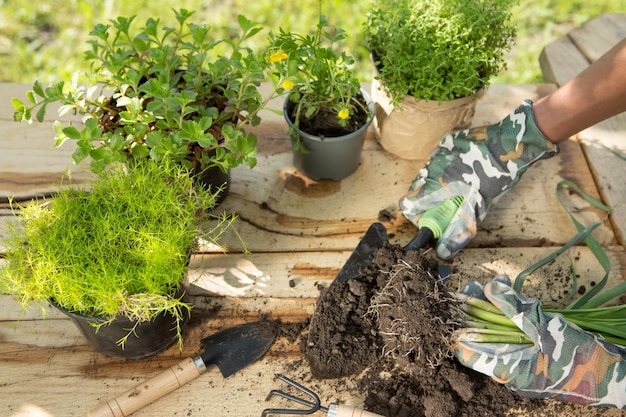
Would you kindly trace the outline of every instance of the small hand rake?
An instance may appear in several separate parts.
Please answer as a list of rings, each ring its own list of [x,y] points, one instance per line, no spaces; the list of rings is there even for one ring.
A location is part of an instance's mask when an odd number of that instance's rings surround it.
[[[266,399],[269,400],[274,394],[295,402],[308,408],[302,409],[270,408],[263,410],[261,417],[272,415],[308,415],[320,411],[325,412],[328,417],[383,417],[381,415],[344,405],[331,404],[329,407],[322,406],[318,395],[311,390],[288,378],[281,374],[276,374],[277,378],[283,381],[307,395],[311,397],[312,401],[305,399],[299,397],[280,390],[271,390]]]

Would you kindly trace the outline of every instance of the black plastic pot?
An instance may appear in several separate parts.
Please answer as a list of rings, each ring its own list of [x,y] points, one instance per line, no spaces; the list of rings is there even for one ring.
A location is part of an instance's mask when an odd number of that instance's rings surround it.
[[[196,174],[195,179],[197,183],[213,192],[221,187],[223,188],[216,198],[215,207],[219,206],[227,196],[230,188],[231,178],[230,169],[226,173],[217,167],[212,167],[204,170],[203,172]]]
[[[109,356],[135,360],[147,358],[163,351],[177,341],[176,324],[176,317],[166,313],[157,316],[154,320],[140,323],[130,335],[126,341],[123,348],[118,345],[118,341],[129,334],[130,329],[134,327],[136,323],[121,315],[109,324],[102,325],[98,329],[92,325],[104,322],[106,318],[82,316],[68,311],[55,304],[50,303],[55,307],[68,316],[86,338],[90,346],[99,353]],[[189,318],[188,314],[181,325],[181,329]]]

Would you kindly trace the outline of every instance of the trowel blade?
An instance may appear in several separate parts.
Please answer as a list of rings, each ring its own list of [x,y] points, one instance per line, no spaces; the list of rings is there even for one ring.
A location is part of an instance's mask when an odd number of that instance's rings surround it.
[[[376,251],[382,247],[388,238],[386,228],[380,223],[373,223],[370,226],[336,277],[331,284],[337,283],[346,282],[351,278],[357,275],[361,269],[365,266],[371,265],[373,257]]]
[[[269,348],[275,339],[278,328],[276,323],[269,321],[259,321],[229,328],[200,340],[205,352],[200,355],[206,366],[216,365],[225,378],[239,371],[260,358]]]

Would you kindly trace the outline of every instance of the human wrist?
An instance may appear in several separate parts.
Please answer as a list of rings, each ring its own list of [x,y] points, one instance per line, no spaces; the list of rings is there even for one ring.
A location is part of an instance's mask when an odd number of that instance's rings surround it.
[[[507,145],[510,159],[519,159],[521,164],[530,164],[540,159],[549,158],[558,152],[558,147],[544,135],[537,123],[534,110],[534,103],[530,100],[524,100],[519,107],[497,124],[495,126],[501,134],[504,140],[512,141]],[[489,134],[490,138],[499,134],[493,135]]]

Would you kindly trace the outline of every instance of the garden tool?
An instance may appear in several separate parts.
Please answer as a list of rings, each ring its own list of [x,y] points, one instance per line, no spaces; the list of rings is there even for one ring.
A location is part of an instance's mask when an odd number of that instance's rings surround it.
[[[311,390],[288,378],[281,374],[276,374],[276,377],[311,397],[312,401],[307,400],[280,390],[271,390],[266,399],[269,400],[273,395],[277,395],[303,405],[309,408],[301,409],[273,408],[264,409],[261,415],[262,417],[279,414],[284,415],[308,415],[320,411],[325,412],[328,417],[382,417],[381,415],[345,405],[331,404],[328,407],[322,406],[319,396]]]
[[[420,249],[428,244],[434,239],[439,239],[450,223],[452,219],[463,200],[463,196],[455,196],[430,209],[426,210],[419,220],[418,225],[419,231],[416,235],[403,249],[405,251]]]
[[[403,248],[404,251],[420,249],[428,244],[434,239],[438,239],[443,233],[449,224],[463,200],[463,196],[457,196],[444,201],[439,205],[424,212],[418,223],[419,230],[415,237],[406,245]],[[330,285],[329,290],[335,283],[347,282],[350,278],[355,276],[362,268],[371,264],[373,257],[377,250],[381,248],[388,238],[387,232],[384,226],[380,223],[373,223],[369,228],[336,277]]]
[[[259,359],[267,350],[274,341],[278,329],[274,322],[260,321],[232,327],[200,340],[205,352],[183,360],[177,364],[172,366],[160,374],[95,408],[88,413],[88,417],[125,417],[181,386],[193,380],[205,372],[210,365],[216,365],[224,378],[228,377]]]
[[[328,288],[330,288],[337,283],[346,282],[351,278],[357,275],[359,271],[366,266],[371,265],[373,257],[377,250],[381,248],[388,239],[386,228],[380,223],[372,223],[355,249]]]

